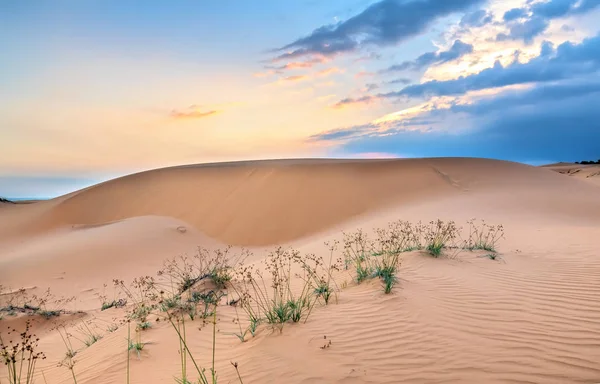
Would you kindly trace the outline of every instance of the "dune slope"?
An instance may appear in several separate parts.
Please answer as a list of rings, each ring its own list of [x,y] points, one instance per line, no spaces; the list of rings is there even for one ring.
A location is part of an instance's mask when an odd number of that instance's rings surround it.
[[[322,231],[359,215],[392,207],[403,206],[466,194],[501,193],[509,199],[520,193],[521,205],[526,204],[527,208],[545,211],[548,204],[554,205],[556,212],[561,210],[560,202],[567,194],[573,200],[566,214],[588,216],[590,208],[598,209],[593,189],[571,183],[547,170],[514,163],[479,159],[418,159],[411,160],[350,161],[334,160],[299,160],[254,162],[168,168],[123,177],[53,200],[26,206],[11,207],[3,212],[4,220],[0,220],[0,239],[25,233],[31,235],[70,225],[94,225],[140,216],[167,216],[186,222],[207,235],[224,242],[239,245],[264,245],[282,243]]]

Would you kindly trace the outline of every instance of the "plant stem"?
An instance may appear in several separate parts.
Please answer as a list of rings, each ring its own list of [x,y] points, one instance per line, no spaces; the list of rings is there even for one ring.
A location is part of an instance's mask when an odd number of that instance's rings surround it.
[[[216,383],[215,360],[215,351],[216,339],[216,335],[217,305],[215,304],[213,312],[213,335],[212,356],[212,378],[213,384],[217,384]]]
[[[128,329],[127,348],[127,384],[131,383],[130,382],[130,354],[129,347],[131,343],[130,332],[130,321],[128,321]]]

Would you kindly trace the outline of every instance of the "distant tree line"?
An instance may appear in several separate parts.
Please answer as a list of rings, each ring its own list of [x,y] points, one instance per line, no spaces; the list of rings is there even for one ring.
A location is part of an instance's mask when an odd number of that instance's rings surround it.
[[[13,201],[0,197],[0,203],[14,203]]]
[[[600,159],[597,161],[587,161],[575,162],[575,164],[589,165],[590,164],[600,164]]]

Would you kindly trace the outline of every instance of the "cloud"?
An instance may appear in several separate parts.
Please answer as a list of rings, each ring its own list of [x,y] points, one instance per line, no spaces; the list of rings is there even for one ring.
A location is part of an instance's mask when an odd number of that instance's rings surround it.
[[[324,69],[317,72],[316,75],[319,76],[329,76],[329,75],[342,72],[342,71],[340,68],[336,67],[332,67],[330,68]]]
[[[527,89],[507,91],[495,96],[482,98],[470,104],[453,106],[445,109],[432,109],[406,119],[386,120],[379,124],[375,122],[321,133],[310,137],[311,142],[329,141],[338,144],[333,154],[350,153],[381,152],[414,156],[466,156],[495,158],[519,161],[571,161],[586,157],[595,158],[600,151],[600,131],[597,123],[600,118],[600,109],[596,107],[600,102],[600,75],[580,81],[567,81],[549,85],[542,85]]]
[[[356,73],[354,77],[358,79],[364,77],[368,77],[373,76],[376,74],[373,72],[365,71],[361,71],[357,73]]]
[[[170,117],[174,119],[197,119],[204,118],[221,113],[223,111],[215,110],[202,110],[200,106],[195,105],[191,105],[191,106],[185,109],[181,110],[172,110],[170,113]]]
[[[291,76],[288,76],[281,79],[281,81],[286,82],[298,82],[303,81],[308,79],[308,76],[306,75],[295,75]]]
[[[374,126],[370,124],[360,125],[354,126],[347,128],[343,128],[331,130],[325,132],[310,136],[307,140],[309,142],[336,141],[341,140],[345,140],[350,139],[354,137],[358,137],[364,134],[373,130]]]
[[[551,20],[563,17],[587,13],[600,5],[600,0],[546,0],[548,1],[536,2],[528,1],[528,7],[510,9],[504,14],[503,18],[509,28],[509,33],[500,33],[497,37],[497,41],[514,40],[522,40],[527,43],[531,43],[533,39],[548,29]]]
[[[265,68],[277,71],[293,70],[298,69],[308,69],[313,67],[316,65],[325,63],[329,61],[329,59],[323,56],[317,56],[310,59],[302,61],[292,61],[282,65],[276,66],[266,66]]]
[[[459,26],[463,28],[477,28],[485,26],[493,21],[493,14],[487,11],[482,9],[483,10],[479,10],[469,13],[465,14],[460,21]]]
[[[399,78],[389,81],[385,82],[385,84],[401,84],[406,85],[411,83],[412,81],[411,79],[407,78]]]
[[[306,69],[310,69],[317,65],[329,62],[330,60],[323,56],[319,56],[303,61],[291,61],[282,65],[268,65],[264,66],[265,72],[258,72],[253,74],[254,77],[261,78],[276,75],[280,75],[285,73],[285,71],[289,71]]]
[[[463,95],[469,92],[521,84],[539,83],[557,81],[595,73],[600,69],[600,33],[577,44],[566,42],[554,49],[549,42],[542,44],[540,55],[525,63],[516,61],[504,67],[499,61],[492,67],[468,76],[462,76],[456,79],[442,81],[434,80],[419,84],[410,85],[398,91],[378,94],[371,96],[371,100],[391,98],[419,98],[437,96]],[[358,100],[344,99],[344,104],[352,104]]]
[[[408,70],[419,70],[432,65],[442,64],[451,61],[455,60],[465,55],[473,52],[473,45],[464,43],[460,40],[456,40],[450,48],[446,51],[430,52],[421,55],[414,60],[410,61],[406,61],[400,64],[393,65],[379,72],[382,73],[387,73]]]
[[[549,21],[543,17],[535,16],[522,22],[512,23],[508,34],[502,33],[498,34],[496,39],[497,41],[516,40],[523,40],[526,44],[531,44],[534,38],[546,30],[549,25]]]
[[[527,15],[527,11],[523,8],[513,8],[508,11],[505,12],[503,16],[503,20],[507,22],[516,20],[522,18],[523,18]]]
[[[368,45],[384,46],[396,44],[424,32],[429,25],[439,18],[458,12],[466,11],[469,7],[485,2],[482,0],[455,0],[449,1],[427,0],[383,0],[371,5],[357,15],[345,21],[332,25],[321,26],[307,36],[298,39],[274,51],[282,53],[274,60],[284,60],[309,56],[333,56],[339,54],[351,52]]]
[[[376,96],[362,96],[364,97],[356,98],[346,98],[341,100],[334,105],[333,108],[339,109],[355,105],[368,104],[378,99]]]

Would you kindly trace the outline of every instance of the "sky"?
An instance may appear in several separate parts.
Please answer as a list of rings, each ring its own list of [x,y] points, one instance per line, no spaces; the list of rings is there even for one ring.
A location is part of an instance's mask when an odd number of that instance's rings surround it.
[[[236,1],[26,0],[0,1],[0,197],[53,197],[108,179],[143,170],[183,164],[256,159],[321,157],[344,158],[388,158],[456,156],[496,158],[536,165],[560,161],[596,160],[600,154],[600,0],[298,0]]]

